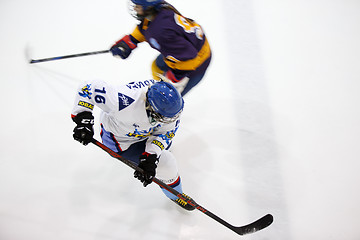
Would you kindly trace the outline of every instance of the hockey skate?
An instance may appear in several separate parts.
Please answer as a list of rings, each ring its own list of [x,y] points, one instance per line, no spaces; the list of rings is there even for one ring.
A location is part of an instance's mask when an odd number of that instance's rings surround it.
[[[174,202],[178,205],[186,210],[191,211],[195,209],[195,207],[189,204],[185,201],[180,198],[175,199],[177,200],[171,200]],[[185,194],[183,192],[182,196],[186,199],[188,200],[192,200],[192,198],[191,198]]]

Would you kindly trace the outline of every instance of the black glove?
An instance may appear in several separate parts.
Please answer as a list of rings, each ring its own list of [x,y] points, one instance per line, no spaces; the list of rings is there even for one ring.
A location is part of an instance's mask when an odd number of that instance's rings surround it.
[[[110,49],[110,50],[114,57],[115,56],[119,56],[123,59],[125,59],[131,54],[132,50],[136,48],[138,43],[137,40],[130,35],[127,35],[125,36],[114,44]]]
[[[73,121],[77,124],[73,131],[73,138],[77,141],[78,141],[84,145],[86,145],[91,142],[92,139],[94,134],[93,126],[94,124],[94,118],[91,112],[82,112],[73,117]]]
[[[134,173],[134,177],[139,179],[143,184],[145,188],[148,184],[152,183],[152,179],[153,179],[156,173],[155,169],[157,168],[158,159],[156,154],[152,154],[145,152],[139,157],[140,161],[140,162],[138,166],[139,168],[143,169],[143,172],[135,171]]]

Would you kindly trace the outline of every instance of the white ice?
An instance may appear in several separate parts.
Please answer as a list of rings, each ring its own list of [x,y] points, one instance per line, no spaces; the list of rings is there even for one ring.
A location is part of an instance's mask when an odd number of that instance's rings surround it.
[[[275,219],[273,225],[257,233],[241,237],[247,240],[360,240],[360,190],[360,26],[360,2],[356,0],[269,0],[170,0],[184,15],[194,18],[203,26],[213,50],[213,61],[204,80],[185,97],[186,106],[181,127],[174,141],[173,150],[178,162],[185,192],[201,205],[233,225],[243,225],[271,212]],[[83,146],[72,139],[73,123],[70,116],[76,86],[82,81],[94,78],[120,84],[151,77],[150,64],[158,54],[145,43],[141,44],[125,62],[108,54],[76,58],[29,65],[26,59],[26,53],[33,58],[42,58],[107,49],[118,39],[132,30],[136,22],[127,12],[125,0],[86,1],[54,0],[0,0],[0,74],[1,88],[0,207],[0,240],[128,240],[149,239],[160,240],[183,239],[199,240],[240,239],[236,234],[199,211],[185,212],[167,199],[155,184],[145,188],[132,177],[132,170],[93,145]]]

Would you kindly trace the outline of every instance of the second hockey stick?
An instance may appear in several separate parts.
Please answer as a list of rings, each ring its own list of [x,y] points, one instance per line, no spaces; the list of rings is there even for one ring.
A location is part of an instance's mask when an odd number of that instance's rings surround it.
[[[58,60],[62,59],[78,57],[92,55],[107,53],[111,50],[103,50],[101,51],[87,52],[83,53],[68,55],[53,57],[41,59],[30,59],[29,62],[30,64],[44,62]]]
[[[241,226],[234,226],[217,216],[197,203],[192,199],[187,199],[180,193],[174,189],[169,186],[165,184],[155,177],[151,180],[160,186],[160,187],[164,188],[176,196],[180,198],[206,215],[210,217],[226,227],[230,229],[240,235],[243,235],[253,233],[263,229],[269,226],[273,221],[273,217],[270,213],[253,222],[247,225]],[[127,165],[133,169],[142,172],[144,171],[135,164],[129,160],[124,158],[95,139],[92,139],[92,143],[99,147],[105,151],[113,157],[119,160]]]

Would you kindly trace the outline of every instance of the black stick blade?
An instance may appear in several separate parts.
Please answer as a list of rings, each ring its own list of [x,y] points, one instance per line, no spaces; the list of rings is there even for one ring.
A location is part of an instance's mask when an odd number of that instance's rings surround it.
[[[155,177],[154,177],[152,181],[167,190],[173,194],[181,198],[189,204],[216,221],[240,235],[243,235],[253,233],[263,229],[269,226],[273,221],[273,217],[270,213],[250,224],[238,227],[232,225],[222,219],[198,204],[192,199],[187,199],[183,198],[181,194]],[[120,155],[96,140],[95,138],[91,142],[101,148],[108,153],[113,157],[119,160],[135,170],[142,171],[137,165],[121,156]]]
[[[32,59],[28,62],[31,64],[34,63],[43,62],[40,60],[41,61]]]
[[[231,229],[240,235],[244,235],[256,232],[265,228],[272,224],[273,220],[273,216],[271,214],[267,214],[261,218],[247,225],[239,227],[234,227]]]

